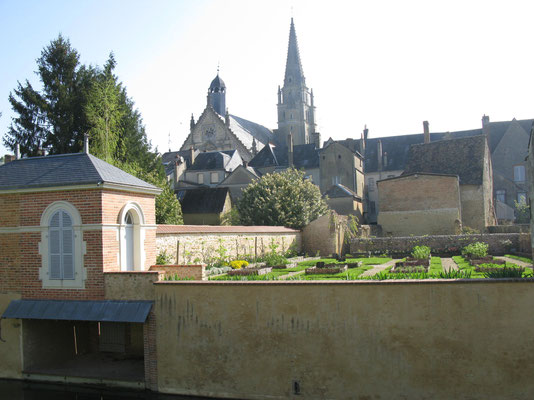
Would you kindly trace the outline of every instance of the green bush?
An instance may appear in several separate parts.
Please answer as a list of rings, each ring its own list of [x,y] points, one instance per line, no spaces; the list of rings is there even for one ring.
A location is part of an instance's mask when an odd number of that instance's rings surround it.
[[[465,246],[462,250],[462,255],[465,257],[471,257],[478,258],[487,256],[488,252],[488,244],[481,242],[476,242]]]
[[[446,270],[438,273],[439,278],[444,279],[470,279],[471,277],[471,271],[469,270],[455,270],[451,268],[451,269]]]
[[[483,273],[486,278],[522,278],[525,271],[525,267],[517,267],[519,268],[511,267],[505,267],[503,268],[496,268],[485,271]]]
[[[173,263],[173,260],[171,255],[167,254],[165,250],[164,250],[157,255],[156,260],[156,265],[168,265]]]
[[[271,252],[265,255],[264,260],[267,266],[269,267],[281,265],[287,265],[289,262],[287,258],[283,255]]]
[[[411,252],[412,257],[419,260],[428,259],[430,256],[431,251],[430,247],[426,246],[415,246],[412,250],[412,254]]]

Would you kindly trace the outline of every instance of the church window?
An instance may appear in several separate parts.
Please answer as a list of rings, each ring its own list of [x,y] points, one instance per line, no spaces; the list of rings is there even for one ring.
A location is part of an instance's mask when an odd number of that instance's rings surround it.
[[[496,200],[500,202],[505,203],[506,201],[506,190],[496,190]]]
[[[197,176],[197,183],[202,184],[204,183],[204,177],[203,173],[198,173]]]
[[[370,213],[374,215],[376,212],[376,205],[374,201],[371,201],[369,205],[370,205]]]
[[[517,165],[515,166],[514,167],[514,182],[519,183],[525,182],[525,166],[523,165]]]

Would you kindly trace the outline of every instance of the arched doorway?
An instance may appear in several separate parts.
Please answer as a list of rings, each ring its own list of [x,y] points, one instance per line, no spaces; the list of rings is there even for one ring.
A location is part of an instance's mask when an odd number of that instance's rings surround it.
[[[134,223],[131,211],[126,213],[124,224],[125,223],[125,238],[126,255],[125,253],[126,261],[126,271],[133,271],[135,266],[134,255],[134,246],[135,248],[134,239]]]

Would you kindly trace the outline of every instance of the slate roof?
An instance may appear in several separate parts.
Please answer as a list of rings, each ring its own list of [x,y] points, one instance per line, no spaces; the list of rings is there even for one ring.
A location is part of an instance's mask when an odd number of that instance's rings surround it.
[[[255,168],[268,167],[272,166],[277,167],[288,166],[288,148],[285,146],[276,146],[272,144],[267,144],[249,163],[250,166]],[[296,169],[302,168],[307,169],[319,168],[319,149],[315,148],[315,144],[304,144],[302,145],[294,145],[293,150],[293,163]]]
[[[342,198],[351,197],[356,198],[361,200],[361,197],[357,195],[357,194],[347,187],[341,184],[335,184],[329,188],[324,194],[324,196],[328,196],[330,198]]]
[[[230,115],[230,128],[240,141],[244,144],[247,149],[252,149],[253,141],[255,138],[256,140],[257,149],[259,150],[266,144],[273,140],[273,135],[272,131],[264,126],[234,115]]]
[[[482,135],[470,137],[432,142],[427,144],[418,144],[411,146],[403,175],[418,173],[430,173],[439,174],[458,175],[460,184],[468,184],[479,185],[483,183],[484,161],[484,154],[486,142],[486,137]]]
[[[231,171],[241,164],[242,161],[237,150],[229,150],[227,151],[223,151],[201,152],[196,156],[193,165],[189,169],[190,171],[211,170],[220,170]]]
[[[120,169],[105,162],[90,154],[84,153],[71,154],[44,156],[18,159],[0,167],[0,190],[24,189],[46,187],[81,185],[87,184],[110,183],[144,189],[157,190],[161,189],[131,175]]]
[[[368,138],[366,142],[364,168],[366,173],[378,171],[378,160],[377,156],[378,148],[378,141],[382,141],[382,148],[383,154],[387,153],[387,165],[383,166],[382,171],[388,171],[403,170],[406,164],[410,146],[416,144],[422,144],[424,141],[424,134],[417,134],[401,135],[378,138]],[[508,129],[512,121],[500,121],[488,123],[489,136],[488,134],[488,143],[490,152],[493,152]],[[482,128],[448,132],[434,132],[430,133],[431,142],[475,136],[483,134]],[[336,141],[355,151],[360,151],[360,143],[361,139],[347,139]],[[517,120],[521,127],[528,133],[530,132],[534,119],[529,119],[525,120]]]
[[[224,205],[230,190],[226,187],[223,188],[219,187],[217,188],[207,188],[191,189],[185,190],[185,193],[181,201],[180,200],[183,214],[196,214],[217,213],[221,213],[224,209]]]
[[[186,164],[186,168],[190,168],[191,164],[191,156],[190,150],[183,150],[179,151],[171,151],[167,152],[162,155],[162,163],[164,166],[166,173],[166,175],[170,175],[174,170],[174,163],[177,157],[181,157],[185,160]],[[195,150],[195,153],[198,154],[198,150]]]

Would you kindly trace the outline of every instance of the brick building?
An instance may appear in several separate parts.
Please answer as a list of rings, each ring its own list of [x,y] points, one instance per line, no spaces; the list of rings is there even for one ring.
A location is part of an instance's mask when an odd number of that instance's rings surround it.
[[[44,376],[61,375],[90,376],[123,381],[150,383],[150,351],[148,336],[153,318],[149,317],[152,301],[141,292],[119,300],[109,298],[105,274],[124,274],[129,277],[147,271],[155,262],[155,197],[161,190],[87,153],[17,159],[0,167],[0,311],[4,319],[2,325],[4,337],[0,350],[4,357],[0,373],[4,377],[17,377],[21,373],[28,379],[40,379]],[[142,279],[159,276],[149,272]]]

